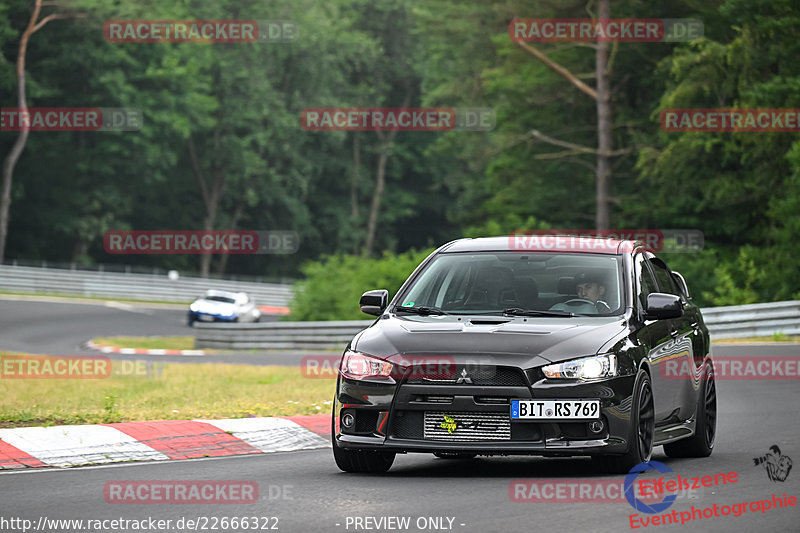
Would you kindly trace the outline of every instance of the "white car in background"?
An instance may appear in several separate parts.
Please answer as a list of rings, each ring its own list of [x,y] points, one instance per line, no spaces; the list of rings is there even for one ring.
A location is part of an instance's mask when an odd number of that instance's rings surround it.
[[[227,322],[259,322],[261,315],[260,310],[246,293],[215,290],[208,290],[204,296],[194,301],[189,308],[188,323],[191,327],[195,321],[212,322],[222,321]]]

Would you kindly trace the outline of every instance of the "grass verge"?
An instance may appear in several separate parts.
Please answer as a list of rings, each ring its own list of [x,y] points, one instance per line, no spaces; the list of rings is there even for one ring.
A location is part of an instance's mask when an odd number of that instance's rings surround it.
[[[194,336],[152,337],[136,337],[116,336],[114,337],[98,337],[93,340],[96,344],[121,348],[148,349],[166,349],[187,350],[194,349]]]
[[[334,379],[310,379],[302,377],[299,367],[271,367],[218,364],[164,364],[141,361],[137,362],[113,361],[111,376],[103,379],[16,379],[0,378],[0,427],[16,427],[38,425],[110,423],[132,421],[205,418],[210,419],[329,413],[335,387]]]
[[[183,306],[188,306],[192,301],[178,301],[138,299],[104,296],[88,296],[73,294],[52,293],[48,292],[32,293],[9,291],[0,291],[0,295],[26,297],[32,300],[39,298],[49,298],[71,300],[89,300],[101,302],[108,301],[135,304],[153,304]]]
[[[789,342],[800,343],[800,336],[792,336],[781,333],[776,333],[770,336],[757,337],[714,339],[712,333],[712,344],[733,344],[755,342],[759,343],[768,342]]]

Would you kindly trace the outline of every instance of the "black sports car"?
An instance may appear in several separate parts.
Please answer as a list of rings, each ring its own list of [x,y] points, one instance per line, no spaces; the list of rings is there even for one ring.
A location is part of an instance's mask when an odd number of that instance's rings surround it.
[[[333,411],[333,451],[338,468],[350,472],[384,472],[391,467],[396,453],[423,452],[445,458],[484,455],[529,454],[547,456],[590,456],[603,472],[622,473],[650,458],[654,446],[663,445],[667,456],[708,457],[715,443],[716,395],[707,329],[681,274],[671,271],[640,242],[570,237],[519,244],[515,236],[456,240],[437,249],[415,270],[390,303],[386,289],[366,292],[361,299],[361,311],[380,317],[351,341],[341,360]]]

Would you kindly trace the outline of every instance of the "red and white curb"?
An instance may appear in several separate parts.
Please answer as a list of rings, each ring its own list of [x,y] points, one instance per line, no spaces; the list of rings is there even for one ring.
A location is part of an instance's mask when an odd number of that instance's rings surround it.
[[[11,469],[37,467],[64,467],[132,461],[156,461],[278,452],[320,448],[329,446],[330,425],[330,415],[209,420],[138,422],[92,425],[80,425],[0,429],[0,469]]]
[[[120,348],[113,346],[97,344],[91,340],[84,343],[87,348],[99,351],[103,353],[109,353],[131,355],[171,355],[194,356],[202,356],[208,353],[203,350],[186,350],[164,349],[146,349]]]

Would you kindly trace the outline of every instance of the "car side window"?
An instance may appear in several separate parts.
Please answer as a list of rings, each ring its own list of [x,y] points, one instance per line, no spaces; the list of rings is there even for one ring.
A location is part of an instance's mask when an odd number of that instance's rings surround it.
[[[658,258],[652,256],[648,261],[655,276],[660,292],[681,296],[681,291],[670,274],[666,264]]]
[[[656,283],[648,267],[642,254],[638,254],[635,259],[635,268],[637,280],[637,289],[639,297],[639,301],[642,308],[646,307],[647,297],[650,293],[659,292]]]

